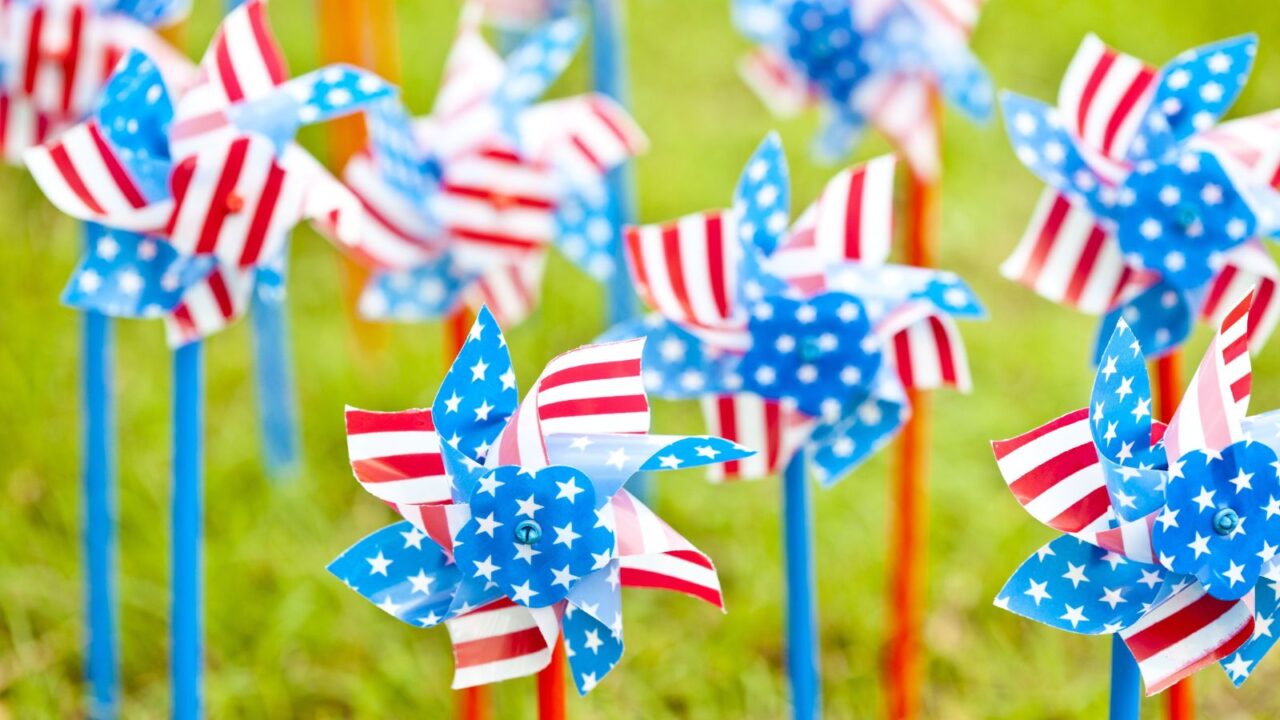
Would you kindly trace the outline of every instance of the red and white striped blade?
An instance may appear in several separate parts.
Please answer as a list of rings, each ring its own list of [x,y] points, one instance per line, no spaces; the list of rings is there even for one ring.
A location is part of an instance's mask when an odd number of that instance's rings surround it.
[[[710,396],[702,398],[702,407],[709,434],[729,440],[756,451],[755,455],[746,458],[708,466],[708,478],[714,482],[745,480],[756,480],[775,475],[787,464],[807,439],[814,425],[814,420],[779,402],[766,400],[749,392],[734,395]]]
[[[1022,283],[1047,299],[1092,314],[1103,314],[1111,310],[1121,298],[1148,286],[1152,280],[1135,272],[1125,264],[1118,241],[1097,224],[1091,213],[1074,205],[1063,195],[1049,188],[1042,193],[1029,226],[1014,252],[1001,266],[1001,272],[1006,278]]]
[[[770,49],[761,47],[753,50],[739,61],[738,71],[744,81],[756,94],[774,115],[785,118],[792,117],[817,103],[818,95],[803,74],[795,69],[788,61]]]
[[[711,560],[626,490],[617,493],[611,501],[622,585],[626,587],[639,587],[675,591],[703,600],[724,610],[723,596],[715,567]]]
[[[648,147],[648,140],[633,118],[621,105],[604,95],[592,94],[538,103],[519,114],[518,122],[522,152],[535,162],[542,163],[558,168],[576,180],[583,182],[598,180],[601,175],[643,152]]]
[[[455,662],[454,689],[473,687],[536,674],[550,663],[554,644],[559,639],[560,625],[559,610],[555,607],[532,609],[517,605],[505,598],[445,622],[452,641]]]
[[[464,18],[463,25],[446,61],[445,74],[434,104],[431,117],[435,130],[432,147],[438,156],[446,158],[467,154],[491,142],[501,134],[501,119],[492,102],[494,94],[501,85],[506,72],[503,60],[484,40],[479,28],[468,23]]]
[[[635,286],[646,303],[666,318],[718,348],[741,352],[750,346],[750,338],[746,331],[747,318],[737,302],[737,287],[741,247],[738,238],[736,214],[731,211],[717,211],[689,215],[667,224],[627,227],[625,239]]]
[[[209,337],[227,327],[247,311],[255,281],[255,271],[218,266],[204,279],[185,290],[179,303],[165,320],[168,345],[175,348]]]
[[[346,427],[349,458],[354,475],[364,489],[379,499],[398,505],[434,504],[452,502],[452,483],[445,470],[438,437],[429,408],[395,412],[375,412],[356,409],[348,406],[346,410]]]
[[[32,103],[19,95],[0,94],[0,148],[7,163],[18,164],[22,162],[27,151],[45,143],[49,138],[62,131],[72,123],[72,119],[46,113],[39,112]]]
[[[1219,451],[1244,438],[1241,424],[1247,413],[1252,384],[1251,362],[1248,350],[1248,327],[1253,294],[1251,289],[1243,297],[1237,298],[1222,320],[1217,334],[1210,344],[1166,432],[1165,442],[1169,457],[1175,459],[1194,450]]]
[[[9,87],[41,113],[69,118],[79,118],[89,111],[104,81],[123,49],[118,43],[112,43],[109,31],[91,3],[77,0],[70,2],[8,3],[3,9],[1,30]]]
[[[172,183],[175,206],[168,230],[170,241],[181,253],[189,255],[213,255],[228,266],[247,267],[282,250],[290,233],[302,216],[308,178],[289,171],[277,161],[274,144],[264,136],[240,136],[228,144],[215,143],[177,165],[173,172]]]
[[[428,235],[425,218],[415,203],[387,184],[377,171],[370,157],[362,153],[352,158],[344,170],[344,180],[361,205],[365,216],[347,246],[363,261],[374,267],[388,269],[406,269],[421,265],[439,254],[441,239]]]
[[[1083,408],[1056,419],[1038,428],[1013,438],[992,443],[998,466],[1011,492],[1033,517],[1051,527],[1096,544],[1096,535],[1109,527],[1114,514],[1103,471],[1093,439],[1088,408]]]
[[[1161,564],[1153,548],[1152,534],[1155,521],[1160,512],[1154,512],[1149,515],[1132,521],[1121,521],[1117,527],[1098,532],[1096,544],[1101,547],[1124,556],[1134,561],[1147,564]]]
[[[1147,695],[1154,695],[1203,668],[1229,655],[1250,639],[1254,628],[1252,594],[1241,600],[1225,601],[1210,596],[1199,582],[1193,582],[1148,612],[1136,623],[1121,631],[1121,635],[1137,662],[1144,681]]]
[[[556,231],[555,213],[558,195],[558,182],[548,166],[530,161],[514,151],[494,146],[453,160],[447,165],[436,207],[459,266],[473,270],[484,270],[496,263],[510,264],[520,257],[540,250],[550,243]]]
[[[967,357],[962,337],[953,319],[941,313],[931,312],[893,334],[885,346],[885,357],[896,369],[904,387],[921,390],[928,390],[949,387],[968,393],[972,384]]]
[[[546,253],[539,252],[520,257],[516,263],[495,266],[479,275],[466,293],[469,307],[478,312],[480,307],[488,307],[501,327],[512,327],[524,321],[537,305],[541,291],[541,282],[546,260]]]
[[[1274,110],[1223,123],[1197,135],[1189,141],[1192,146],[1209,150],[1221,158],[1225,158],[1246,169],[1252,178],[1273,188],[1280,189],[1280,110]]]
[[[1224,265],[1211,283],[1200,311],[1201,320],[1218,327],[1233,308],[1232,301],[1254,288],[1254,298],[1248,321],[1248,340],[1250,348],[1254,353],[1260,352],[1274,330],[1280,315],[1280,298],[1277,294],[1277,285],[1280,281],[1280,272],[1266,248],[1256,239],[1229,251],[1224,257]]]
[[[1158,71],[1134,57],[1119,52],[1105,45],[1097,36],[1091,34],[1086,36],[1069,65],[1060,88],[1058,103],[1060,115],[1070,132],[1081,140],[1081,150],[1093,167],[1105,177],[1115,179],[1127,173],[1126,157],[1154,95]]]
[[[894,148],[907,162],[915,176],[927,180],[936,180],[941,172],[939,106],[933,99],[936,91],[931,83],[917,76],[902,73],[873,79],[859,91],[858,102],[868,109],[868,118],[891,143]]]

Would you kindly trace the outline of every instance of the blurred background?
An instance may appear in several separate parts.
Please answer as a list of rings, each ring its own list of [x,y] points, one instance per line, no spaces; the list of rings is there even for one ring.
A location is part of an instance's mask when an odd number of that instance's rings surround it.
[[[377,611],[323,570],[350,543],[394,519],[391,512],[358,488],[346,463],[342,405],[388,410],[429,405],[442,372],[439,325],[396,326],[379,353],[359,353],[343,320],[336,252],[305,229],[293,242],[289,306],[305,448],[303,471],[293,482],[274,484],[262,472],[246,324],[208,342],[207,599],[207,703],[212,718],[447,717],[452,661],[445,631],[416,631]],[[945,170],[941,264],[969,279],[989,306],[990,321],[963,326],[976,382],[972,396],[938,393],[930,506],[926,718],[1089,718],[1105,714],[1109,641],[1056,632],[992,608],[993,596],[1020,561],[1053,535],[1017,506],[997,473],[987,443],[1025,430],[1084,404],[1093,377],[1087,361],[1097,320],[1054,306],[998,276],[997,267],[1021,236],[1041,186],[1013,157],[998,121],[981,128],[949,115],[945,124]],[[78,318],[57,300],[80,249],[76,225],[52,209],[20,170],[0,170],[0,596],[0,718],[75,717],[82,713],[80,515],[78,426]],[[656,490],[657,511],[716,560],[726,592],[727,616],[680,596],[645,592],[627,594],[627,652],[620,667],[586,699],[569,698],[572,718],[777,718],[785,715],[777,481],[711,487],[696,473],[664,474]],[[738,79],[734,65],[748,46],[729,25],[727,0],[633,0],[627,2],[634,113],[652,140],[652,151],[637,162],[641,220],[654,221],[729,203],[737,173],[762,135],[776,126],[788,145],[796,204],[808,204],[836,168],[814,165],[807,154],[817,116],[776,122]],[[1254,77],[1232,117],[1280,107],[1280,4],[1258,0],[1171,0],[1139,3],[1104,0],[990,0],[973,42],[1000,87],[1051,100],[1070,56],[1087,31],[1158,66],[1185,48],[1247,31],[1262,35]],[[159,718],[168,713],[169,358],[159,322],[119,324],[118,372],[124,718]],[[881,458],[816,499],[824,692],[829,717],[883,716],[880,681],[885,623],[888,466]],[[556,353],[591,340],[603,327],[603,293],[566,261],[551,263],[541,310],[507,335],[524,388]],[[404,0],[398,6],[406,101],[418,113],[429,109],[458,14],[457,0]],[[1201,713],[1216,720],[1280,716],[1280,659],[1270,658],[1238,692],[1216,668],[1196,680]],[[315,3],[272,0],[271,14],[295,72],[318,66]],[[1280,342],[1255,359],[1254,411],[1280,407]],[[498,718],[532,717],[535,686],[530,678],[496,688]],[[654,427],[669,433],[702,431],[695,405],[659,404]],[[194,54],[213,32],[222,4],[199,0],[187,37]],[[576,92],[588,82],[580,59],[558,90]],[[1188,376],[1208,340],[1202,329],[1188,345]],[[311,132],[303,140],[324,157],[323,133]],[[887,150],[873,137],[861,157]]]

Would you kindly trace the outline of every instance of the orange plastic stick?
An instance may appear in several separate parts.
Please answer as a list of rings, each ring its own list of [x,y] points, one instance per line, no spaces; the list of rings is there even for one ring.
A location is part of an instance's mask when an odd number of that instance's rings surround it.
[[[1155,404],[1158,419],[1167,423],[1172,419],[1182,393],[1181,352],[1174,352],[1156,361],[1155,366],[1157,380]],[[1188,678],[1179,682],[1169,689],[1167,695],[1167,715],[1170,720],[1191,720],[1194,716],[1194,702],[1192,680]]]
[[[563,720],[566,716],[566,693],[565,689],[566,659],[562,643],[557,642],[550,664],[537,674],[539,720]]]
[[[927,512],[927,482],[929,471],[931,416],[930,395],[910,389],[907,394],[912,414],[899,439],[895,483],[891,493],[892,509],[890,548],[897,554],[889,584],[890,617],[887,656],[887,698],[889,717],[896,720],[917,718],[920,711],[922,642],[921,635],[925,601],[925,564]],[[934,265],[939,229],[940,187],[936,178],[922,178],[912,171],[908,183],[906,218],[906,263],[925,268]],[[940,101],[935,89],[931,99],[935,119],[940,122]]]

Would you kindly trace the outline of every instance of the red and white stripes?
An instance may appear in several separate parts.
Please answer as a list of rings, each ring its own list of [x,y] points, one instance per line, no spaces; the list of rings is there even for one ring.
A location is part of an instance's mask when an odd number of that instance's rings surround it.
[[[558,195],[556,179],[548,166],[530,161],[514,151],[494,146],[476,153],[454,159],[445,169],[438,206],[440,220],[449,236],[459,264],[470,269],[483,269],[497,263],[511,263],[511,257],[540,250],[552,240],[556,229],[555,216]]]
[[[885,347],[885,356],[895,367],[905,388],[928,390],[951,387],[967,393],[972,387],[967,357],[959,330],[951,318],[941,314],[931,313],[896,333]]]
[[[539,252],[525,256],[516,263],[496,266],[478,276],[467,293],[468,304],[476,311],[483,306],[490,310],[499,324],[505,327],[511,327],[523,321],[533,310],[537,303],[540,292],[540,283],[547,254]]]
[[[178,347],[211,335],[225,328],[246,311],[253,291],[255,272],[216,267],[205,279],[188,287],[183,293],[180,301],[166,318],[166,332],[168,343],[171,347]]]
[[[648,143],[646,136],[624,108],[606,96],[592,94],[539,103],[521,113],[518,122],[522,150],[533,162],[552,165],[574,178],[589,180],[598,179],[602,174],[644,151]]]
[[[1011,439],[992,443],[1000,472],[1017,500],[1033,517],[1051,527],[1092,542],[1097,533],[1107,528],[1113,513],[1104,475],[1091,432],[1089,408],[1085,408],[1063,416],[1033,430]]]
[[[559,637],[559,618],[555,607],[532,609],[517,605],[505,598],[445,622],[451,638],[455,663],[454,689],[472,687],[535,674],[550,663],[553,648]]]
[[[38,113],[75,120],[89,110],[103,82],[126,47],[111,42],[106,28],[90,3],[77,0],[63,3],[7,3],[0,12],[2,22],[3,54],[11,89]]]
[[[1148,564],[1160,564],[1153,547],[1152,534],[1159,511],[1135,520],[1120,522],[1118,526],[1098,533],[1096,544],[1100,547],[1117,553],[1137,562]]]
[[[1248,323],[1253,294],[1249,292],[1235,303],[1223,319],[1218,332],[1206,352],[1169,426],[1164,439],[1169,456],[1176,459],[1193,450],[1220,450],[1243,438],[1241,423],[1246,415],[1251,391],[1251,364],[1248,351]]]
[[[451,480],[445,472],[439,439],[429,409],[394,412],[371,412],[348,407],[346,411],[346,426],[349,457],[354,475],[364,489],[379,499],[398,505],[412,504],[447,503],[452,501]]]
[[[1259,241],[1253,240],[1234,249],[1226,255],[1224,266],[1210,284],[1200,311],[1200,318],[1217,327],[1233,308],[1232,300],[1240,297],[1250,290],[1254,290],[1253,304],[1248,319],[1248,340],[1251,350],[1258,353],[1273,332],[1280,317],[1280,297],[1277,293],[1277,284],[1280,280],[1280,273],[1269,253]]]
[[[786,60],[770,49],[762,47],[753,50],[740,61],[738,68],[740,76],[774,114],[784,118],[793,116],[814,104],[817,96],[813,88],[803,74],[797,70]]]
[[[626,228],[625,239],[635,286],[646,303],[671,321],[689,330],[714,346],[744,352],[751,342],[745,331],[746,319],[738,307],[736,294],[738,267],[741,256],[736,217],[732,211],[691,214],[669,224]]]
[[[611,500],[622,586],[639,587],[675,591],[701,599],[719,608],[724,609],[723,595],[715,568],[711,560],[627,491],[621,490]]]
[[[870,81],[860,92],[859,100],[869,108],[868,117],[889,140],[897,152],[906,160],[912,171],[917,177],[928,180],[937,180],[941,170],[940,145],[940,105],[935,101],[936,91],[930,83],[915,76],[907,75],[895,75]]]
[[[1063,121],[1070,132],[1082,141],[1082,149],[1105,177],[1125,170],[1125,158],[1153,96],[1156,85],[1157,70],[1137,59],[1109,48],[1096,35],[1087,35],[1069,65],[1059,92],[1058,106]]]
[[[1254,627],[1252,595],[1240,601],[1225,601],[1209,596],[1201,583],[1193,582],[1148,612],[1136,623],[1120,632],[1138,664],[1148,696],[1157,694],[1208,665],[1230,655],[1251,637]]]
[[[414,201],[407,198],[386,183],[367,154],[361,153],[351,159],[344,171],[344,181],[359,200],[364,214],[364,221],[351,249],[364,262],[378,268],[397,269],[413,267],[426,262],[440,253],[442,238],[430,236],[426,231],[426,220]]]
[[[761,479],[775,474],[788,463],[796,451],[805,441],[814,422],[776,401],[766,400],[754,394],[741,393],[735,395],[709,396],[702,398],[702,408],[710,435],[724,438],[756,451],[755,455],[746,458],[708,466],[708,478],[714,482]]]

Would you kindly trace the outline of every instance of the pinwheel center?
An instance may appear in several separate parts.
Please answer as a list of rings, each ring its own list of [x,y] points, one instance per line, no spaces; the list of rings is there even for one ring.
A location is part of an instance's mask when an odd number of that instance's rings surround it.
[[[1239,524],[1240,519],[1236,511],[1230,508],[1223,508],[1216,513],[1213,519],[1213,526],[1216,533],[1220,535],[1229,535]]]
[[[542,536],[542,530],[540,526],[537,522],[530,520],[526,520],[519,523],[515,529],[515,539],[518,544],[525,545],[532,545],[538,542]]]
[[[810,363],[819,359],[825,353],[818,338],[810,336],[802,338],[799,347],[799,354],[802,360]]]
[[[495,209],[502,211],[506,210],[512,207],[516,204],[516,198],[509,194],[493,191],[490,195],[490,200]]]
[[[1175,215],[1175,219],[1177,224],[1184,232],[1196,225],[1199,220],[1199,214],[1194,206],[1187,204],[1181,204],[1176,208]]]
[[[227,212],[232,214],[240,212],[244,208],[245,202],[243,197],[237,193],[232,192],[227,195],[225,201],[225,207]]]

